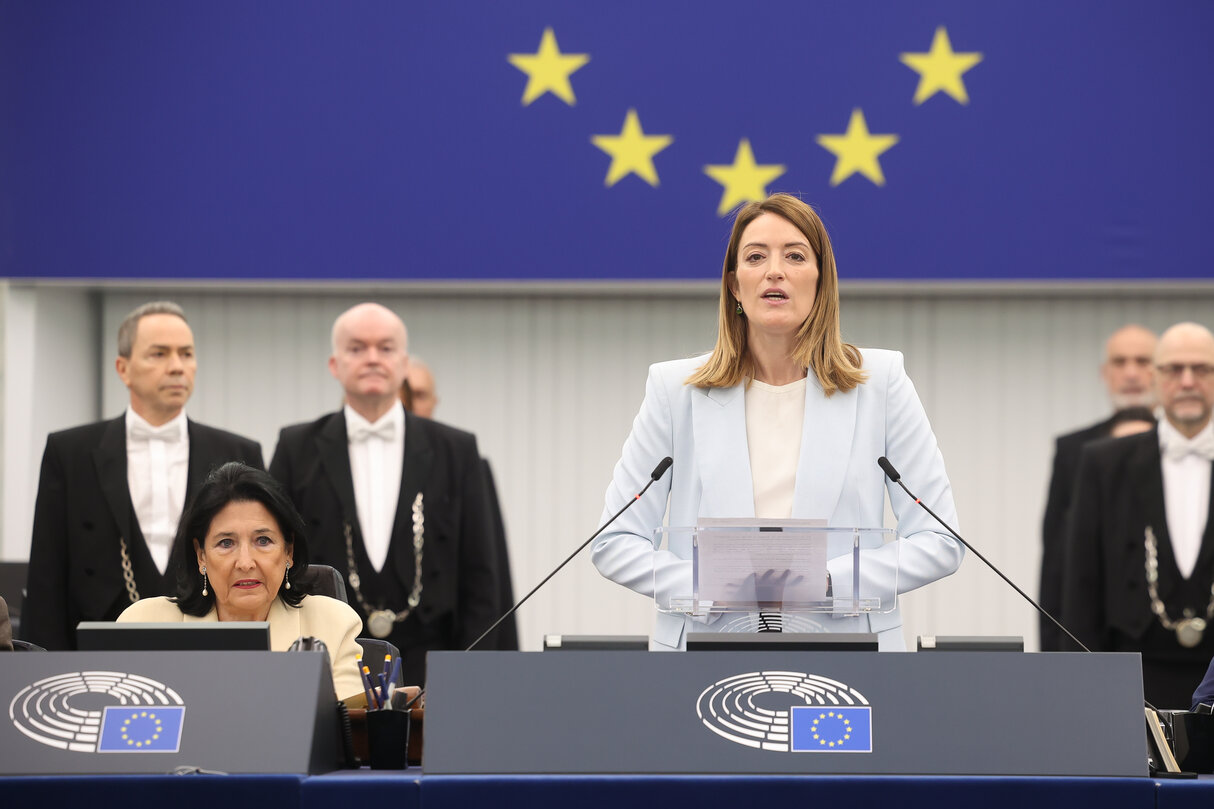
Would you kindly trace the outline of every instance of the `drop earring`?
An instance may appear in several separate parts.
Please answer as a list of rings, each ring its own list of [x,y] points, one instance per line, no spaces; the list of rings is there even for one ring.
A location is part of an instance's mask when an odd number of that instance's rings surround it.
[[[285,584],[285,590],[291,590],[291,584],[289,578],[291,565],[288,561],[286,568],[284,576]]]
[[[743,309],[740,301],[736,301],[735,313],[738,315],[743,315]]]
[[[206,568],[204,565],[201,570],[202,575],[202,579],[203,585],[201,593],[204,597],[208,595],[208,585],[206,572]]]

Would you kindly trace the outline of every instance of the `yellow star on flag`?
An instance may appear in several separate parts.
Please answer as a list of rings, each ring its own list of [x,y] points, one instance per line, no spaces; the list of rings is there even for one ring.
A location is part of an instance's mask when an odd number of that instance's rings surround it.
[[[538,51],[533,54],[508,54],[508,61],[529,77],[523,94],[522,103],[525,107],[548,91],[572,106],[576,101],[569,77],[589,61],[589,54],[560,53],[552,27],[546,27],[543,33]]]
[[[608,188],[630,173],[636,174],[655,188],[659,183],[657,173],[653,163],[653,157],[673,142],[673,137],[668,135],[646,135],[643,131],[635,109],[628,109],[620,135],[596,135],[591,137],[592,143],[601,150],[611,156],[612,160],[604,183]]]
[[[816,142],[838,157],[829,184],[836,186],[858,171],[878,186],[884,185],[884,177],[877,158],[898,142],[899,136],[891,134],[870,135],[862,110],[856,107],[852,112],[846,133],[842,135],[818,135]]]
[[[941,26],[936,29],[929,53],[901,53],[900,60],[921,75],[913,100],[914,105],[918,105],[942,90],[961,104],[967,104],[969,99],[961,75],[983,60],[983,54],[978,52],[954,53],[945,27]]]
[[[725,188],[718,209],[718,215],[723,216],[741,203],[753,201],[761,201],[767,197],[766,186],[785,173],[785,166],[772,164],[757,165],[748,139],[742,138],[739,143],[732,165],[705,165],[704,172]]]

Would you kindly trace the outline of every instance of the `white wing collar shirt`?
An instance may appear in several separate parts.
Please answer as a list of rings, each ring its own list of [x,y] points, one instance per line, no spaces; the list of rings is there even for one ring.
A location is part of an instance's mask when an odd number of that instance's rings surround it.
[[[405,422],[403,406],[397,401],[391,409],[374,423],[369,422],[346,404],[343,409],[346,421],[351,472],[357,511],[365,549],[376,571],[382,570],[387,558],[399,496],[403,462]]]
[[[1164,418],[1159,421],[1158,425],[1167,527],[1177,565],[1183,577],[1189,578],[1194,570],[1200,550],[1208,514],[1211,482],[1211,463],[1214,459],[1214,419],[1191,439],[1186,438]]]
[[[128,408],[125,417],[128,489],[141,533],[152,558],[162,574],[166,571],[171,546],[184,506],[188,478],[189,442],[186,416],[184,410],[173,419],[157,428]]]

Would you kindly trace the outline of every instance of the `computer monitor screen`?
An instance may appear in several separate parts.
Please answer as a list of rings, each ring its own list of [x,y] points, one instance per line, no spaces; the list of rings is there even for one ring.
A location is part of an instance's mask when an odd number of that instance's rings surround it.
[[[141,623],[81,622],[77,628],[77,648],[83,651],[270,651],[269,622]]]

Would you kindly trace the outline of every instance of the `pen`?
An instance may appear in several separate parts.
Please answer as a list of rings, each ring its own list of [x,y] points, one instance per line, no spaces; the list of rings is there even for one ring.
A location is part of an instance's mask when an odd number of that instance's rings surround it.
[[[394,661],[391,669],[391,673],[389,677],[389,682],[391,686],[395,687],[395,686],[399,680],[401,672],[401,660],[400,656],[397,656]]]
[[[377,676],[380,684],[380,690],[377,696],[379,698],[381,707],[388,707],[387,696],[387,681],[385,673],[381,671]]]
[[[392,658],[391,654],[385,654],[381,684],[382,692],[381,690],[382,703],[386,706],[390,707],[390,695],[389,688],[391,681],[390,676],[392,668]]]
[[[368,710],[378,710],[381,706],[378,702],[373,683],[368,666],[363,665],[362,670],[362,674],[368,690]]]
[[[373,709],[374,699],[371,692],[373,687],[366,673],[370,670],[362,664],[362,655],[360,652],[356,657],[356,668],[363,686],[368,710]]]

